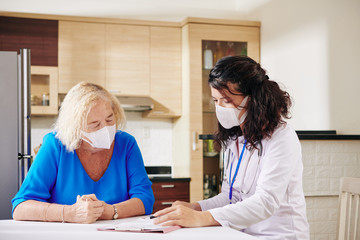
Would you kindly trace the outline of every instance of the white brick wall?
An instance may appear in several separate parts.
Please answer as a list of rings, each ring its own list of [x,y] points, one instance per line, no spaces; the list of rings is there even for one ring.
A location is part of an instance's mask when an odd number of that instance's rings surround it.
[[[360,177],[360,140],[301,140],[304,167],[303,180],[304,190],[306,198],[307,208],[307,214],[310,226],[310,234],[311,240],[336,240],[338,199],[340,178],[345,176],[348,177]]]

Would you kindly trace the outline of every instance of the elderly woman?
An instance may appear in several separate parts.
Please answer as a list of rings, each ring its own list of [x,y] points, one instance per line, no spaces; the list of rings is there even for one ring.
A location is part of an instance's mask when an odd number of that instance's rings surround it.
[[[13,219],[18,220],[26,220],[79,223],[92,223],[99,219],[115,219],[151,213],[154,201],[151,183],[147,176],[140,150],[134,138],[125,132],[116,130],[124,126],[125,120],[124,113],[117,99],[101,86],[89,83],[79,83],[68,92],[61,107],[55,127],[55,132],[47,134],[31,168],[19,191],[12,201],[13,207]]]

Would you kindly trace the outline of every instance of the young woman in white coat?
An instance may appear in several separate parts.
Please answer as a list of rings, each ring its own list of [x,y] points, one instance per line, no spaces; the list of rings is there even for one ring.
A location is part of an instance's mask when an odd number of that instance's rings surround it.
[[[309,229],[306,214],[306,205],[303,191],[302,180],[303,167],[300,142],[294,130],[284,121],[289,118],[291,103],[290,95],[281,89],[275,81],[270,80],[266,73],[257,62],[248,57],[231,56],[220,59],[209,74],[209,81],[212,97],[216,106],[216,115],[219,123],[215,141],[225,149],[224,177],[221,194],[209,199],[192,203],[177,201],[170,207],[155,213],[154,224],[171,225],[179,225],[185,227],[195,227],[221,225],[233,228],[255,236],[261,239],[309,239]]]

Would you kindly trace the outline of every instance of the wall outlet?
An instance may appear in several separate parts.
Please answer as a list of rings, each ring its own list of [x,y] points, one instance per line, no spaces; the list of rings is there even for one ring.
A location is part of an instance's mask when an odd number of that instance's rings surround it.
[[[144,127],[143,130],[143,137],[146,139],[150,138],[150,128],[148,127]]]

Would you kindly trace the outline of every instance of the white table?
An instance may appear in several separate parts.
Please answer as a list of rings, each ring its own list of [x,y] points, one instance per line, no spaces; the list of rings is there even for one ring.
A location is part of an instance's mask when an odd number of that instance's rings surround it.
[[[97,231],[97,228],[106,225],[113,225],[130,219],[118,219],[120,220],[98,221],[92,224],[57,223],[42,222],[24,221],[4,220],[0,220],[0,239],[5,240],[9,239],[14,240],[68,240],[72,239],[85,240],[118,240],[123,239],[160,240],[164,239],[169,240],[190,240],[194,239],[199,240],[217,240],[221,239],[232,240],[257,240],[257,238],[233,229],[225,227],[214,227],[192,228],[182,228],[165,234],[159,233],[142,233],[120,232],[113,232]]]

